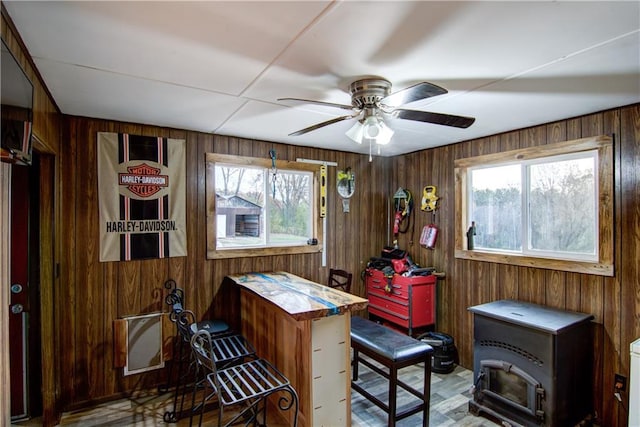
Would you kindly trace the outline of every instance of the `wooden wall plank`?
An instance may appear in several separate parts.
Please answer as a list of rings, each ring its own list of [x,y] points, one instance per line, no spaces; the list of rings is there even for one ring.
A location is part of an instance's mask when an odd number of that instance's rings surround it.
[[[624,375],[628,374],[630,365],[629,344],[636,339],[640,338],[640,266],[638,261],[640,257],[640,106],[622,109],[621,114],[620,137],[620,193],[618,194],[621,205],[619,219],[621,227],[621,234],[615,236],[621,240],[621,268],[616,275],[620,277],[621,283],[620,327],[621,345],[621,361],[618,371]],[[624,425],[625,418],[621,413],[619,425]]]
[[[432,156],[434,164],[438,164],[438,174],[435,180],[439,193],[439,206],[436,213],[436,222],[439,227],[439,232],[434,253],[434,262],[429,264],[445,274],[445,278],[437,282],[438,291],[437,300],[437,324],[440,331],[451,334],[453,327],[450,316],[444,315],[442,307],[451,307],[453,303],[453,294],[455,286],[455,281],[450,266],[454,264],[453,250],[454,246],[454,234],[448,226],[446,212],[451,212],[454,208],[454,177],[447,165],[453,164],[453,149],[449,145],[436,150],[430,150],[427,155]]]
[[[55,318],[59,325],[64,325],[64,329],[58,328],[56,339],[56,349],[59,356],[57,363],[61,372],[65,373],[64,383],[75,383],[76,373],[74,369],[74,364],[76,352],[75,329],[76,309],[77,305],[76,294],[76,254],[78,243],[78,236],[75,229],[76,217],[76,211],[75,206],[77,194],[75,183],[78,169],[76,161],[77,157],[74,144],[63,145],[59,162],[62,173],[60,181],[60,192],[58,197],[60,209],[65,206],[65,214],[61,216],[60,235],[71,236],[67,243],[61,246],[60,259],[65,261],[60,272],[60,281],[71,285],[59,287],[55,299],[55,305],[69,308],[65,310],[55,310]],[[76,140],[78,122],[74,120],[66,122],[63,130],[65,140]],[[73,387],[60,387],[59,405],[63,406],[74,401]],[[58,378],[59,384],[63,383],[62,378]]]
[[[566,275],[565,272],[553,270],[548,270],[544,272],[545,300],[545,304],[551,307],[562,309],[565,309],[566,299],[565,295],[566,287],[565,279]]]
[[[615,403],[612,393],[606,391],[614,388],[614,374],[620,370],[621,359],[620,308],[621,285],[620,276],[617,274],[612,277],[604,278],[604,304],[603,323],[605,332],[603,336],[602,362],[603,368],[602,393],[600,397],[602,401],[602,418],[610,421],[611,426],[622,426],[619,414],[621,409],[619,404]],[[614,164],[620,164],[620,110],[612,110],[603,114],[603,130],[604,134],[613,136],[614,146]],[[621,266],[621,242],[618,238],[614,242],[614,265]],[[620,176],[620,168],[614,168],[614,188],[611,194],[620,194],[621,185]],[[620,236],[622,228],[620,222],[613,219],[614,235]],[[620,200],[614,197],[614,212],[620,212]]]
[[[519,298],[520,300],[544,305],[546,303],[545,298],[545,280],[544,271],[545,270],[527,267],[520,267],[519,288]]]
[[[567,129],[566,122],[556,122],[550,124],[546,126],[546,137],[547,143],[552,143],[565,141],[569,140],[567,137]]]
[[[518,277],[519,267],[511,265],[501,265],[499,268],[499,278],[501,287],[499,294],[500,299],[512,299],[514,300],[518,299]]]
[[[51,355],[56,353],[56,343],[53,338],[57,333],[57,325],[55,321],[55,308],[53,303],[55,295],[56,273],[56,264],[57,256],[52,238],[56,233],[55,187],[57,182],[56,175],[56,158],[52,155],[41,155],[40,160],[40,193],[39,197],[40,209],[39,223],[40,255],[40,276],[39,280],[40,290],[40,326],[41,342],[40,357],[42,362],[41,366],[43,411],[42,415],[43,425],[53,424],[54,419],[57,419],[54,409],[56,398],[55,387],[57,380]]]

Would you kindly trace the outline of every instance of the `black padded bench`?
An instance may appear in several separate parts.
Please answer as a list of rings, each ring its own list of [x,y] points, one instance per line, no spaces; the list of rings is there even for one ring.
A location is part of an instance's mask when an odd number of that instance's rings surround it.
[[[432,347],[425,343],[376,323],[355,315],[351,320],[351,346],[353,350],[353,372],[352,389],[357,391],[388,414],[388,426],[395,426],[397,421],[422,411],[423,415],[423,427],[429,426],[429,412]],[[355,383],[358,379],[358,366],[360,362],[389,380],[388,405],[363,388],[363,384]],[[398,379],[398,369],[424,362],[424,379],[423,392],[419,391]],[[398,386],[420,399],[419,403],[409,407],[398,413],[396,403]],[[378,362],[388,368],[388,372],[360,357],[359,352]]]

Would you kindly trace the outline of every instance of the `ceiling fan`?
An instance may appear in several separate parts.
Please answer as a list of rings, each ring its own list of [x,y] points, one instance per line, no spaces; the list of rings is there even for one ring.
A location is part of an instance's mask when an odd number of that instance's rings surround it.
[[[357,118],[358,122],[345,134],[355,141],[361,143],[365,140],[383,145],[388,143],[394,132],[384,123],[384,116],[461,128],[466,128],[475,122],[475,118],[446,114],[398,108],[404,104],[444,94],[448,91],[432,83],[422,82],[398,91],[391,94],[391,83],[383,78],[375,77],[357,80],[350,84],[349,89],[351,96],[351,105],[295,98],[279,98],[278,101],[292,101],[308,103],[349,110],[353,113],[316,124],[289,134],[289,136],[299,136],[326,126],[346,120]]]

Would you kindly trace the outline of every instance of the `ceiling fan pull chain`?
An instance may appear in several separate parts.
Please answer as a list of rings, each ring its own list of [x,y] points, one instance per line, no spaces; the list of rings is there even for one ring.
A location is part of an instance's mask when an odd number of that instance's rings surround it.
[[[276,179],[277,175],[276,160],[276,150],[272,148],[272,149],[269,150],[269,155],[271,159],[272,163],[272,198],[275,199],[276,191]]]

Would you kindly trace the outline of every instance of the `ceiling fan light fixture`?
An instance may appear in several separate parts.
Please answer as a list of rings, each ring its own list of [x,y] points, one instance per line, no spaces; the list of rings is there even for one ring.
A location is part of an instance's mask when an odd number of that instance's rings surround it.
[[[375,139],[379,136],[381,128],[380,125],[381,121],[378,117],[374,116],[368,116],[364,121],[363,127],[364,129],[364,134],[365,138],[371,139]]]
[[[370,116],[365,119],[364,128],[364,137],[372,140],[379,145],[387,145],[390,141],[394,133],[394,131],[388,127],[380,117],[376,116]]]
[[[344,134],[357,143],[362,144],[364,137],[364,127],[360,120],[359,120],[355,122],[355,124]]]
[[[387,126],[381,118],[375,115],[368,115],[365,119],[357,121],[345,134],[351,139],[360,145],[365,140],[370,142],[374,142],[379,145],[385,145],[389,143],[394,133],[394,131]]]
[[[380,133],[377,139],[376,138],[376,143],[380,145],[387,145],[391,140],[394,134],[394,131],[390,128],[382,121],[380,123]]]

